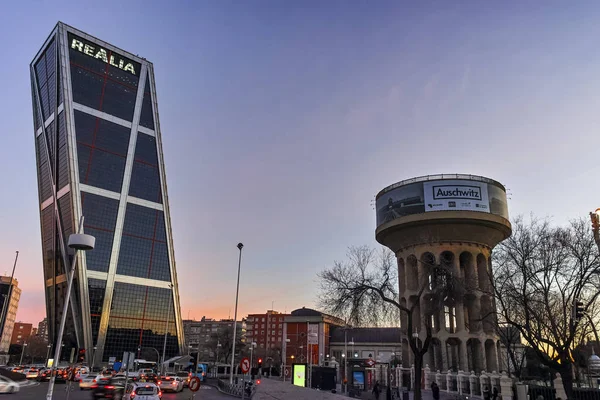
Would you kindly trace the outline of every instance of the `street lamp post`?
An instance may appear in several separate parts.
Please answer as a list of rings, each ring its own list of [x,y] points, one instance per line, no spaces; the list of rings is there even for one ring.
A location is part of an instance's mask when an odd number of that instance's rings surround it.
[[[256,348],[256,342],[251,342],[250,355],[250,369],[252,372],[253,364],[253,350],[255,346]],[[251,374],[252,376],[252,373]]]
[[[287,337],[284,341],[283,352],[281,359],[282,363],[281,372],[283,376],[283,381],[285,382],[286,377],[285,372],[287,371],[286,367],[287,361],[287,345],[290,341],[291,340]]]
[[[25,350],[28,344],[26,343],[25,342],[22,346],[22,351],[20,359],[19,365],[22,365],[23,358]]]
[[[141,350],[144,348],[151,349],[155,351],[157,355],[157,365],[160,361],[160,355],[157,349],[153,347],[139,346],[138,347],[138,353],[142,354],[141,353]]]
[[[53,345],[48,344],[47,347],[46,364],[45,362],[46,369],[48,366],[48,362],[49,358],[50,350],[52,346]]]
[[[230,384],[233,384],[233,377],[235,354],[236,343],[237,325],[237,313],[239,293],[239,286],[241,266],[241,260],[243,244],[241,242],[236,246],[239,250],[238,272],[237,276],[236,295],[234,314],[233,329],[233,339],[231,361]]]
[[[171,295],[171,299],[169,303],[169,305],[166,322],[165,329],[165,333],[164,338],[162,355],[161,370],[161,375],[164,375],[164,369],[165,359],[167,340],[167,336],[169,331],[168,327],[169,323],[171,310],[173,301],[174,299],[172,295]],[[169,289],[171,290],[171,294],[172,294],[173,285],[169,283]]]
[[[51,377],[46,397],[47,400],[52,400],[55,381],[55,368],[61,354],[61,346],[57,344],[62,343],[68,311],[69,304],[77,262],[78,251],[83,251],[92,250],[95,245],[95,237],[81,233],[78,233],[69,235],[68,243],[68,247],[75,250],[73,257],[72,264],[68,278],[67,291],[64,298],[63,310],[55,347],[54,363],[51,368]],[[79,222],[78,232],[83,231],[84,216],[82,215]]]
[[[91,367],[91,371],[93,372],[95,365],[95,358],[97,347],[95,346],[94,345],[93,350],[92,363]]]

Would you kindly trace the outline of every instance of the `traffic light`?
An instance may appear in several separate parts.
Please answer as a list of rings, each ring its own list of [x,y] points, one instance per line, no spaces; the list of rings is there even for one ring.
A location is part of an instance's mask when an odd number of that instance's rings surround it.
[[[83,362],[85,361],[86,349],[84,348],[80,348],[78,354],[78,359],[77,357],[78,362]]]
[[[583,317],[586,310],[585,311],[584,303],[577,299],[574,305],[574,318],[577,322],[578,321]]]
[[[191,358],[190,361],[191,365],[189,366],[190,370],[190,372],[194,372],[196,370],[196,366],[198,363],[198,352],[189,353]]]
[[[262,368],[262,358],[258,358],[258,368]]]

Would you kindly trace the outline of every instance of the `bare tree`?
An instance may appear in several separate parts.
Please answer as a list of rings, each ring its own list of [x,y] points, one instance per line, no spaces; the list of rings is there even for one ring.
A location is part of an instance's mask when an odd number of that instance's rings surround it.
[[[506,351],[506,355],[507,371],[509,375],[513,375],[518,378],[521,378],[523,367],[525,366],[526,354],[525,348],[521,343],[521,336],[519,330],[514,327],[513,325],[497,325],[497,333],[500,340]]]
[[[425,315],[424,325],[426,333],[425,340],[408,340],[409,345],[414,356],[415,377],[414,400],[421,400],[421,378],[424,356],[427,352],[432,338],[431,316],[441,303],[461,298],[460,283],[454,276],[451,268],[441,265],[425,265],[431,272],[428,279],[422,279],[416,301],[406,307],[399,302],[397,275],[398,271],[394,254],[383,247],[379,253],[367,246],[349,247],[346,262],[335,261],[333,267],[320,273],[321,285],[320,306],[335,315],[346,320],[351,324],[359,326],[381,324],[382,319],[388,319],[397,325],[399,323],[398,312],[402,314],[406,323],[402,328],[407,336],[419,328],[415,322],[421,320],[417,314],[420,311]],[[419,311],[419,303],[423,307]]]
[[[599,284],[600,260],[592,232],[583,220],[572,221],[567,227],[552,227],[548,221],[533,218],[528,222],[518,217],[513,223],[513,235],[498,245],[493,253],[495,266],[491,282],[496,301],[499,324],[515,327],[525,342],[537,353],[541,362],[561,375],[568,398],[573,396],[573,350],[589,332],[589,325],[580,322],[572,312],[575,301],[582,301],[585,308],[590,308],[597,303]]]

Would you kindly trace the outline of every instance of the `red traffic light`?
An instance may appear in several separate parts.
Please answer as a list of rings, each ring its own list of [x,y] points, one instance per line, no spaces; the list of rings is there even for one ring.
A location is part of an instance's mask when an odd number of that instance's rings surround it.
[[[258,361],[259,364],[263,363],[262,362],[262,358],[259,358]]]
[[[257,386],[259,383],[260,385],[261,380],[260,382],[260,379],[256,381]]]

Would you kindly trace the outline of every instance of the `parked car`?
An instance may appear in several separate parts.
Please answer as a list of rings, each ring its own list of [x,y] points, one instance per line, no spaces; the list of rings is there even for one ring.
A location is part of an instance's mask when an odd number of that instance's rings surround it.
[[[169,374],[166,376],[161,377],[160,382],[158,386],[164,392],[168,391],[175,392],[181,392],[183,389],[183,383],[182,379],[178,377],[174,374]]]

